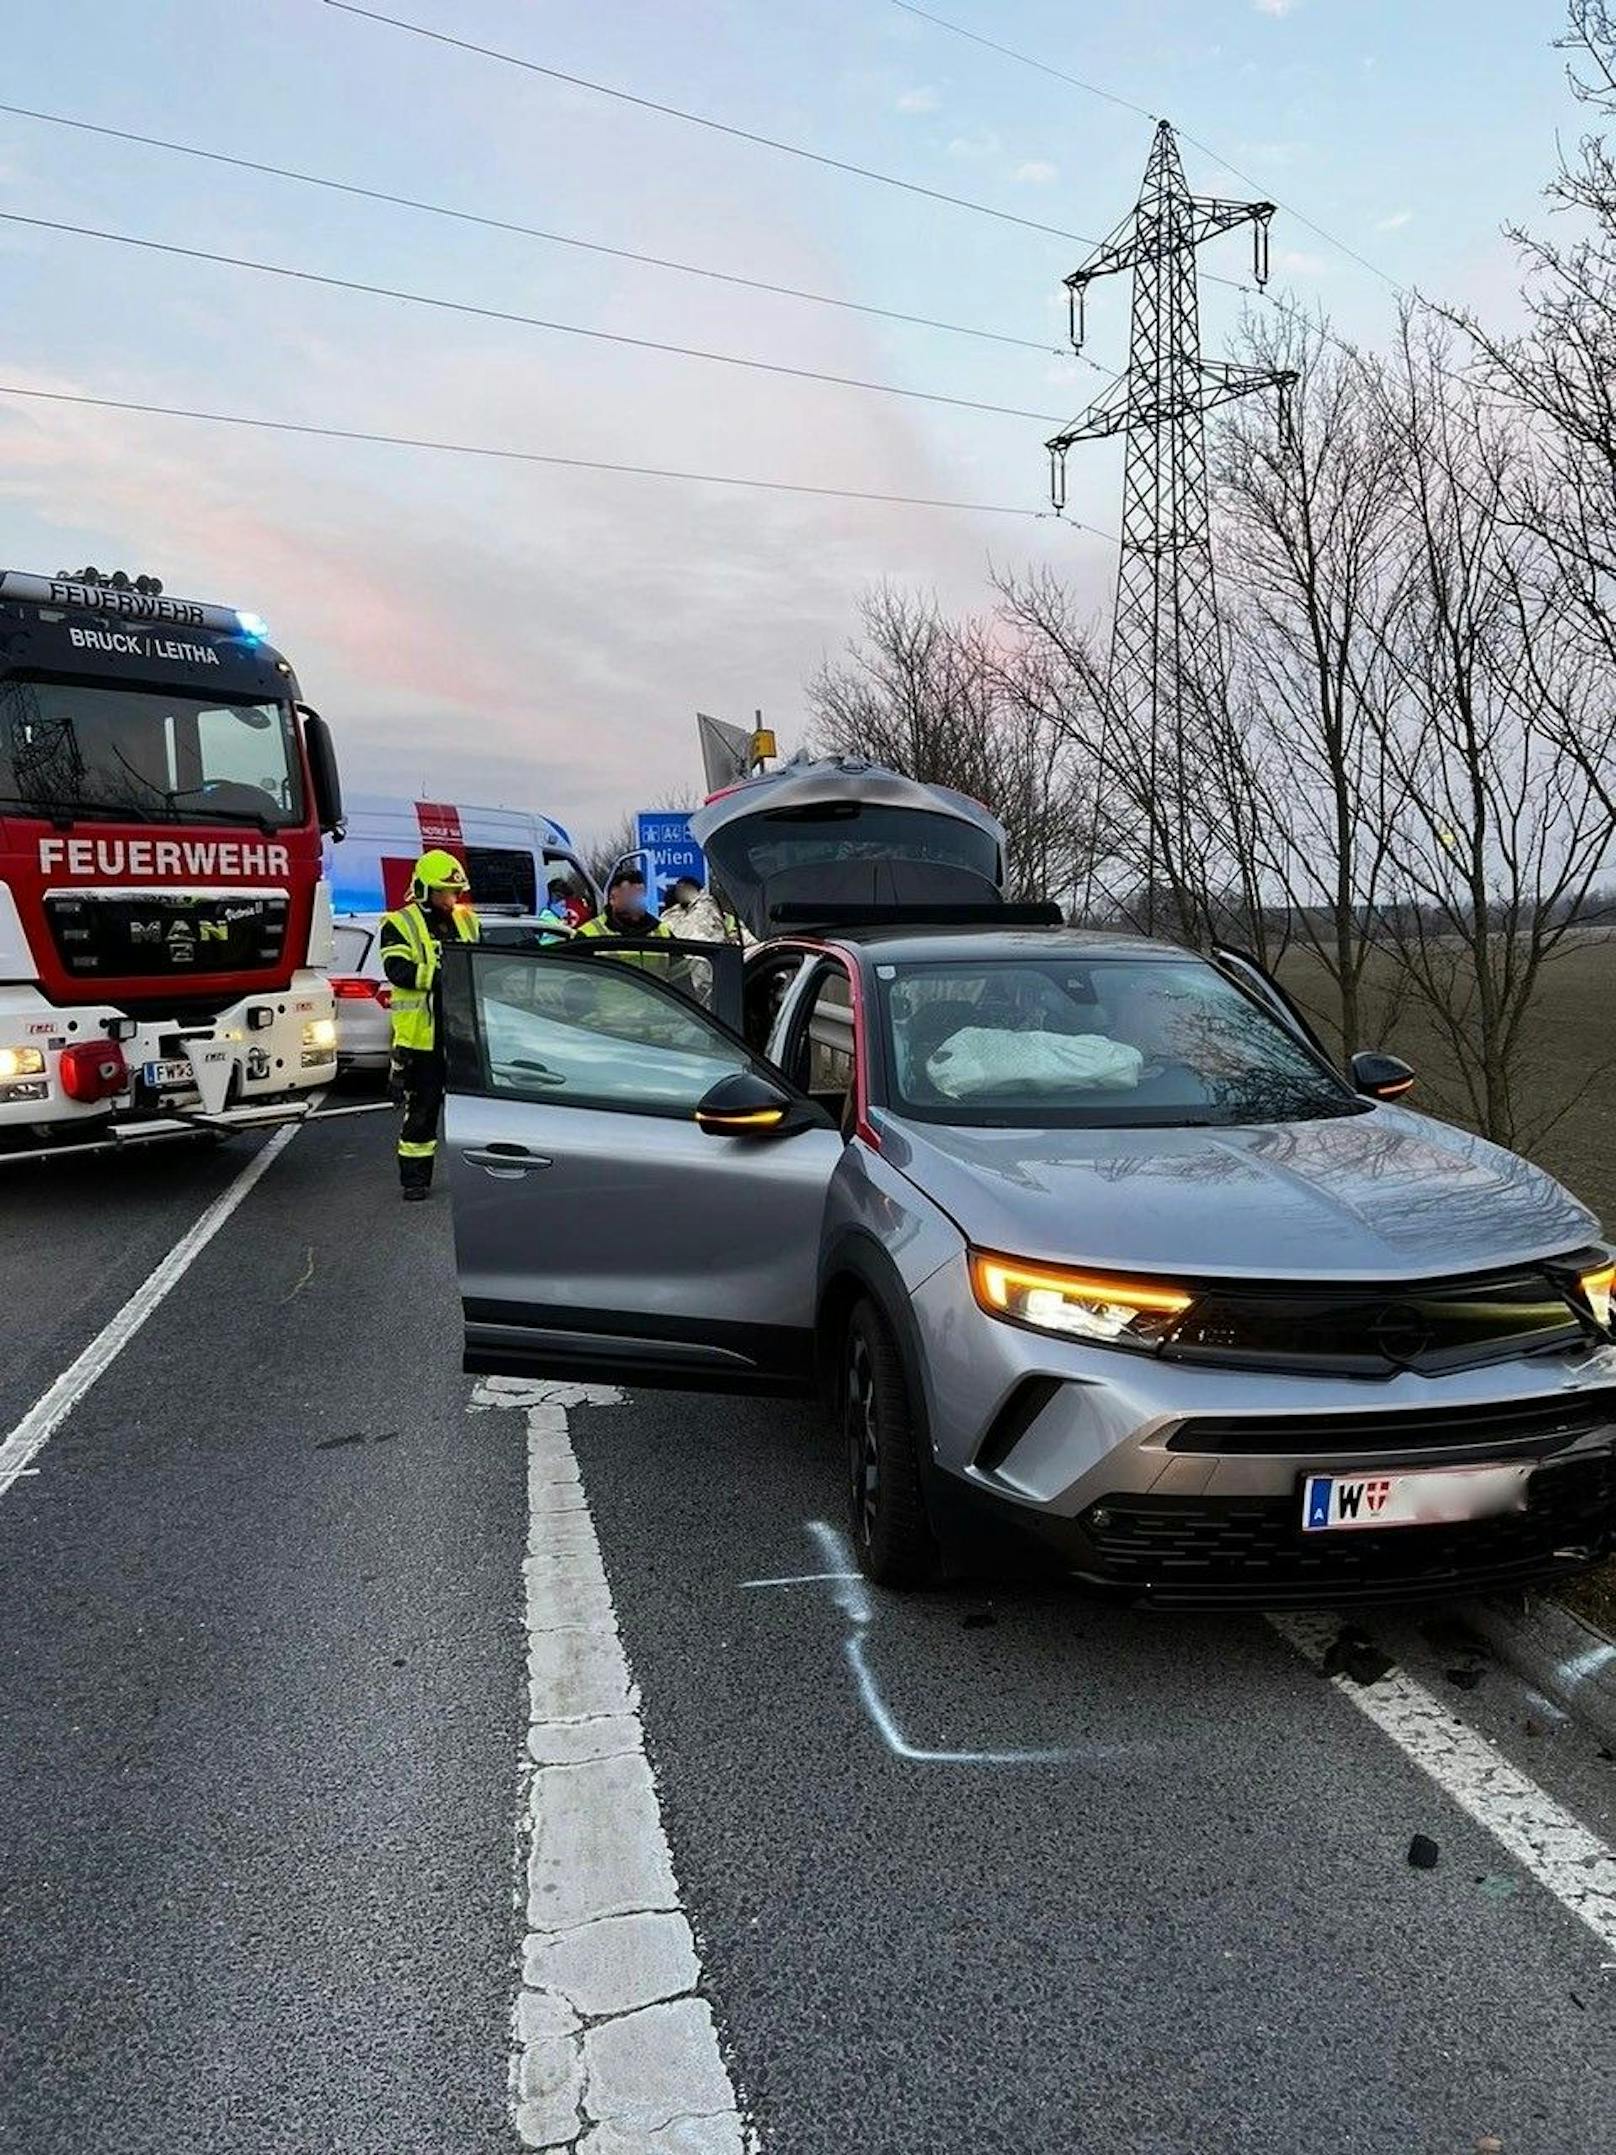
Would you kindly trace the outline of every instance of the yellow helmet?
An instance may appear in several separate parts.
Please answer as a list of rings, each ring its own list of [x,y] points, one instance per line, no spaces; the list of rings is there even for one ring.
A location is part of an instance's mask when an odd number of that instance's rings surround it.
[[[443,849],[429,849],[418,859],[412,877],[412,892],[417,901],[424,902],[430,890],[446,888],[463,895],[469,890],[469,881],[464,867],[454,855]]]

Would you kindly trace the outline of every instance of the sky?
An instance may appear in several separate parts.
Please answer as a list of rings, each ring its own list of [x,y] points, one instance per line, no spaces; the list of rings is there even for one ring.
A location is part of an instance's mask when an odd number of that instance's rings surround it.
[[[860,592],[886,577],[961,609],[987,604],[994,565],[1054,564],[1098,615],[1113,575],[1119,469],[1114,446],[1074,450],[1067,522],[1047,518],[1046,438],[1105,384],[1064,349],[1064,277],[1131,206],[1158,115],[1208,147],[1182,147],[1194,191],[1275,199],[1273,291],[1326,310],[1342,335],[1382,344],[1395,324],[1394,281],[1509,322],[1519,306],[1506,222],[1543,220],[1541,188],[1582,118],[1564,86],[1560,0],[935,0],[933,12],[1143,109],[1136,111],[963,40],[890,0],[370,0],[382,13],[1004,212],[990,217],[694,126],[311,0],[56,0],[8,19],[4,101],[568,236],[1026,340],[1033,348],[875,319],[0,113],[0,562],[43,572],[89,564],[161,575],[169,591],[258,611],[335,731],[348,788],[539,809],[584,832],[699,783],[694,712],[766,717],[789,748],[806,730],[804,684],[854,633]],[[27,388],[598,461],[995,506],[1016,514],[901,506],[576,470],[25,399]],[[41,230],[12,219],[48,219],[572,325],[888,385],[911,396],[816,383]],[[1086,357],[1111,371],[1124,357],[1128,294],[1118,282],[1092,292]],[[1215,356],[1239,324],[1239,293],[1204,288],[1204,349]],[[1250,242],[1235,234],[1205,252],[1206,269],[1241,278]]]

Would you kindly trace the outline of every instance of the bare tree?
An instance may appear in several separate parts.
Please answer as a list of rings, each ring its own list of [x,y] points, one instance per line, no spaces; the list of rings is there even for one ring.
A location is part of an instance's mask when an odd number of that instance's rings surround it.
[[[1537,570],[1544,605],[1559,618],[1562,635],[1579,635],[1606,666],[1616,665],[1616,156],[1604,134],[1589,131],[1562,160],[1546,194],[1556,214],[1566,220],[1566,236],[1551,238],[1517,226],[1509,229],[1522,258],[1531,329],[1522,337],[1498,338],[1470,315],[1453,314],[1483,355],[1492,384],[1511,400],[1532,432],[1536,456],[1520,476],[1517,512],[1544,544]],[[1603,120],[1616,116],[1616,8],[1607,0],[1571,0],[1562,48],[1572,53],[1567,75],[1575,98]],[[1608,810],[1616,815],[1616,773],[1608,722],[1585,734],[1566,734],[1563,751],[1581,766]]]
[[[1517,515],[1532,444],[1481,386],[1461,379],[1440,328],[1405,314],[1395,372],[1387,373],[1376,405],[1392,451],[1404,556],[1396,601],[1378,634],[1394,688],[1388,706],[1372,710],[1396,808],[1385,834],[1388,895],[1379,912],[1385,941],[1451,1061],[1453,1105],[1483,1133],[1505,1144],[1530,1143],[1563,1111],[1567,1100],[1527,1102],[1527,1077],[1543,1062],[1532,1027],[1545,967],[1572,935],[1612,846],[1611,814],[1586,765],[1563,753],[1568,735],[1593,723],[1603,687],[1585,644],[1539,592],[1534,537]]]
[[[1080,743],[1059,719],[1065,690],[1058,654],[1023,635],[1011,616],[945,619],[934,597],[916,596],[884,582],[868,592],[861,603],[862,637],[808,685],[817,741],[830,752],[862,755],[920,780],[952,787],[988,804],[1006,827],[1010,895],[1037,898],[1063,895],[1074,886],[1083,849],[1086,802],[1080,782]]]
[[[1379,632],[1400,587],[1399,528],[1405,514],[1394,483],[1392,441],[1378,420],[1377,366],[1334,342],[1323,325],[1290,315],[1247,328],[1253,363],[1297,372],[1287,433],[1277,433],[1266,414],[1235,406],[1212,442],[1223,588],[1234,656],[1233,702],[1247,713],[1246,795],[1256,807],[1239,836],[1243,853],[1255,866],[1256,898],[1284,904],[1294,933],[1323,969],[1333,992],[1332,1020],[1348,1053],[1365,1043],[1364,985],[1374,950],[1370,930],[1399,808],[1397,781],[1380,748],[1392,680]]]

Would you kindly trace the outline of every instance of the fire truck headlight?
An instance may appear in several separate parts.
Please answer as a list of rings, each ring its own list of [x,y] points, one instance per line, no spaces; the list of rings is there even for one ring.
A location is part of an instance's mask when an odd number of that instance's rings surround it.
[[[305,1049],[335,1050],[337,1036],[336,1024],[334,1018],[321,1018],[305,1022],[301,1040]]]
[[[0,1081],[41,1075],[46,1067],[44,1054],[36,1048],[0,1048]]]

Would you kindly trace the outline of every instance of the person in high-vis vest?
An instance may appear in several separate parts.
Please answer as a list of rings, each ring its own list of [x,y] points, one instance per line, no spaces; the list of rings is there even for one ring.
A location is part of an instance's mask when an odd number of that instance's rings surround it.
[[[380,957],[391,991],[393,1078],[403,1095],[404,1117],[397,1148],[402,1195],[407,1200],[424,1200],[430,1193],[444,1090],[445,1060],[441,1021],[440,950],[445,942],[475,942],[481,933],[478,919],[470,904],[468,879],[463,865],[446,850],[433,849],[422,854],[413,872],[410,902],[385,916],[380,929]]]
[[[637,869],[621,868],[609,879],[604,912],[577,929],[579,940],[603,940],[619,946],[672,941],[668,932],[648,909],[646,878]],[[634,951],[627,961],[667,974],[672,955],[656,955]]]

